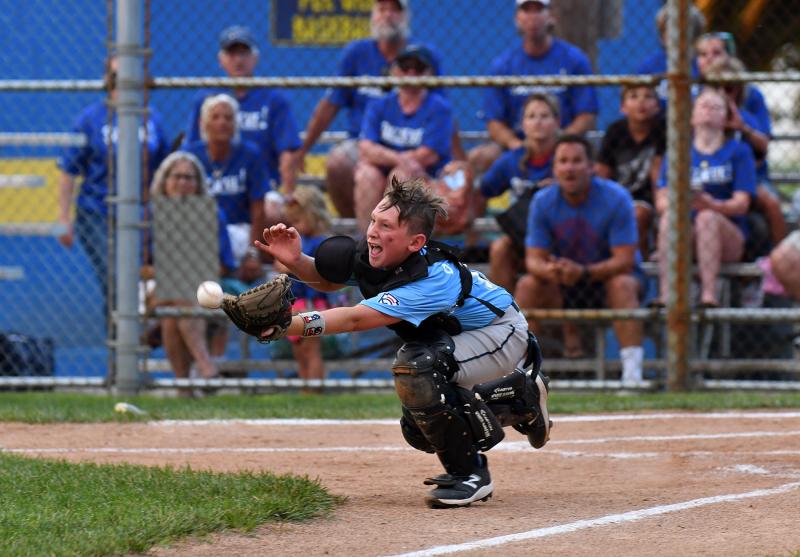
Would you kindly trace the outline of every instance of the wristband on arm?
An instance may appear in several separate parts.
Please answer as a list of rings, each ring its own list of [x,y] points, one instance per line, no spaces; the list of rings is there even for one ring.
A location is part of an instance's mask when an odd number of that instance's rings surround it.
[[[317,311],[312,311],[308,312],[302,312],[297,315],[302,319],[304,328],[302,335],[304,337],[314,337],[323,335],[325,330],[325,319],[321,312]]]

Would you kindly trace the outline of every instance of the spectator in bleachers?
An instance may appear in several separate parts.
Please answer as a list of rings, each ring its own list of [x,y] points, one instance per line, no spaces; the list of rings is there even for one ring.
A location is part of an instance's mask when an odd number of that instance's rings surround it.
[[[105,305],[108,285],[108,204],[106,199],[110,190],[109,180],[115,179],[108,165],[110,146],[116,153],[117,137],[117,119],[115,113],[109,130],[109,109],[104,98],[93,103],[79,113],[71,132],[85,136],[86,141],[83,146],[67,148],[57,162],[61,171],[59,182],[59,221],[64,228],[58,239],[63,246],[72,248],[76,236],[88,257],[97,280]],[[141,147],[147,151],[148,170],[143,179],[147,183],[153,173],[168,152],[169,146],[162,127],[160,114],[154,107],[148,106],[148,117],[138,136],[146,139],[146,144]],[[113,103],[117,97],[116,80],[118,63],[115,56],[106,61],[104,78],[108,89],[108,100]],[[77,177],[82,179],[77,197],[75,191]],[[74,222],[72,212],[73,200],[75,204]]]
[[[596,175],[613,180],[627,188],[634,199],[640,254],[646,258],[650,252],[650,233],[654,212],[654,190],[666,148],[666,128],[664,120],[660,115],[660,108],[657,92],[653,86],[623,86],[621,108],[624,118],[613,122],[605,132],[595,168]]]
[[[533,93],[523,106],[522,127],[525,137],[523,145],[502,155],[481,178],[479,194],[486,198],[494,198],[510,190],[509,210],[498,217],[498,221],[504,233],[491,243],[489,253],[489,279],[512,293],[518,276],[525,271],[524,258],[528,209],[533,195],[552,182],[552,160],[554,148],[559,135],[560,111],[558,100],[554,97],[543,93]]]
[[[795,230],[788,235],[772,252],[769,259],[772,272],[787,294],[796,301],[800,302],[800,230]]]
[[[468,157],[476,173],[484,173],[503,151],[516,149],[523,145],[523,134],[521,128],[522,106],[530,95],[535,92],[554,94],[560,101],[561,126],[567,134],[579,134],[594,129],[598,110],[598,102],[594,86],[523,86],[517,85],[509,87],[491,87],[486,90],[483,111],[492,143],[480,145],[471,150]],[[493,60],[488,74],[500,76],[549,75],[588,75],[593,73],[589,59],[578,47],[553,36],[553,17],[550,11],[550,0],[515,0],[515,25],[522,38],[521,44],[508,49]]]
[[[667,5],[658,10],[655,20],[660,43],[659,48],[645,59],[636,70],[636,74],[666,74],[668,67],[666,47],[667,41]],[[697,7],[690,5],[688,34],[690,44],[694,44],[695,39],[703,33],[706,23],[705,17]],[[662,108],[666,108],[668,88],[667,80],[663,80],[656,89],[660,99]],[[700,70],[698,64],[698,58],[693,56],[691,62],[690,75],[694,80],[700,76]]]
[[[271,185],[273,192],[267,199],[267,224],[272,224],[281,218],[281,199],[277,193],[280,187],[285,193],[291,193],[295,187],[296,175],[292,153],[300,148],[301,144],[297,127],[290,104],[282,91],[269,88],[236,88],[231,90],[219,89],[201,92],[195,100],[188,124],[185,142],[189,144],[201,139],[200,114],[204,100],[210,96],[226,92],[238,101],[238,128],[243,139],[256,144],[263,166],[262,172]],[[259,58],[259,50],[254,36],[248,28],[236,25],[224,29],[219,38],[220,48],[218,54],[219,64],[229,77],[238,78],[252,77]]]
[[[322,191],[312,186],[298,186],[293,194],[287,197],[286,208],[287,225],[295,228],[300,236],[303,254],[313,257],[317,248],[330,234],[331,220]],[[298,374],[301,379],[324,379],[325,372],[322,353],[322,338],[316,337],[291,336],[287,338],[291,344],[293,355],[298,364]],[[314,289],[311,285],[296,280],[292,285],[292,292],[296,299],[293,306],[293,313],[329,309],[331,305],[327,293]],[[277,272],[289,273],[290,271],[276,260],[274,267]],[[305,392],[319,392],[320,389],[307,388]]]
[[[522,308],[596,308],[604,305],[617,309],[638,308],[643,278],[639,265],[637,234],[632,197],[625,188],[609,180],[593,176],[591,145],[582,135],[563,135],[556,143],[552,167],[556,182],[533,196],[528,222],[525,260],[527,272],[518,282],[515,296]],[[614,321],[623,367],[622,380],[626,383],[641,383],[643,354],[641,322],[633,320]],[[583,352],[580,336],[572,321],[564,324],[564,356],[579,357]],[[531,329],[536,332],[539,325],[531,323]]]
[[[162,317],[161,322],[161,334],[165,350],[176,378],[188,378],[193,362],[200,376],[205,378],[218,376],[218,370],[210,354],[207,338],[207,319],[192,317]],[[151,200],[159,197],[178,198],[184,196],[208,196],[208,182],[202,164],[195,156],[187,152],[177,151],[166,158],[156,172],[151,189]],[[217,206],[220,270],[220,276],[231,279],[236,265],[223,211]],[[154,305],[191,307],[196,305],[196,300],[178,300],[156,299]],[[180,390],[181,395],[191,395],[191,390]],[[223,289],[229,291],[223,280]],[[157,281],[158,275],[150,272]],[[156,294],[159,289],[156,283]]]
[[[748,229],[746,214],[756,190],[755,163],[751,149],[744,143],[728,135],[727,127],[730,117],[730,106],[724,94],[713,88],[704,88],[695,101],[691,118],[693,137],[691,152],[691,166],[692,208],[695,255],[698,263],[701,286],[700,304],[705,307],[715,307],[719,304],[716,288],[716,282],[721,263],[734,263],[742,260]],[[668,204],[666,175],[667,161],[665,157],[656,195],[656,209],[661,216],[658,241],[660,296],[654,303],[663,306],[667,290],[667,252],[671,236],[668,220]]]
[[[355,171],[354,207],[359,228],[364,229],[368,225],[371,212],[382,197],[388,178],[395,175],[401,180],[409,180],[415,178],[429,178],[436,175],[450,159],[453,125],[452,110],[446,98],[438,94],[431,94],[426,87],[404,86],[382,98],[375,100],[368,105],[362,125],[359,143],[359,159]],[[411,45],[401,52],[392,66],[392,75],[402,76],[429,75],[433,72],[433,60],[431,52],[425,46]]]
[[[259,239],[266,223],[265,210],[265,196],[271,189],[258,148],[254,143],[242,139],[239,129],[238,102],[229,95],[223,93],[208,97],[203,102],[200,113],[200,140],[191,143],[185,148],[200,160],[205,170],[209,184],[209,193],[216,198],[228,221],[228,228],[237,262],[243,259],[255,240]]]
[[[755,87],[749,84],[733,83],[726,83],[721,88],[729,102],[729,114],[728,129],[740,140],[750,146],[756,162],[756,176],[757,182],[756,197],[754,201],[755,209],[765,216],[769,227],[769,234],[772,245],[776,245],[786,236],[788,229],[777,194],[770,182],[767,156],[771,133],[771,119],[762,95]],[[701,67],[704,75],[710,77],[723,73],[741,73],[746,71],[744,64],[738,59],[730,55],[715,57],[711,62],[702,62]],[[715,39],[704,39],[701,48],[710,48],[719,41]]]
[[[327,156],[325,164],[325,176],[327,193],[340,217],[355,217],[354,196],[354,171],[359,158],[358,138],[368,101],[385,97],[388,91],[378,87],[329,88],[317,105],[308,123],[302,146],[296,154],[298,170],[303,170],[305,157],[342,108],[347,110],[346,130],[349,137],[332,148]],[[398,55],[409,44],[410,26],[410,16],[407,0],[375,0],[371,14],[371,38],[353,41],[346,46],[340,60],[337,75],[341,77],[374,76],[387,76]],[[442,71],[441,57],[431,45],[425,44],[430,53],[432,73],[438,76]]]

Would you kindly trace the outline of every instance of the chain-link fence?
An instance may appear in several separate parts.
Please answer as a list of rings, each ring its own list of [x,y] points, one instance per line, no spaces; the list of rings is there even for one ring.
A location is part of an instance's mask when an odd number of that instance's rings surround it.
[[[228,278],[230,291],[263,279],[265,270],[248,259],[246,247],[269,220],[286,216],[257,209],[267,189],[291,188],[294,181],[328,188],[330,210],[346,217],[358,216],[331,184],[331,147],[358,133],[366,100],[392,89],[385,81],[349,83],[332,78],[390,76],[390,66],[369,33],[409,32],[408,43],[424,43],[435,74],[466,78],[442,82],[444,99],[487,206],[471,208],[472,231],[447,238],[463,245],[468,259],[526,302],[548,358],[548,368],[559,380],[617,380],[627,359],[644,357],[643,379],[666,380],[665,306],[677,307],[666,280],[659,290],[659,260],[665,275],[670,234],[659,234],[659,215],[669,203],[659,160],[668,165],[679,136],[667,136],[665,124],[637,125],[656,121],[666,105],[667,80],[653,79],[655,91],[630,86],[635,80],[602,76],[665,75],[668,57],[659,37],[668,28],[660,0],[553,0],[547,9],[542,2],[433,0],[303,0],[144,3],[142,34],[148,83],[143,99],[150,107],[143,127],[141,264],[154,271],[141,279],[143,369],[158,379],[211,376],[213,368],[250,379],[283,377],[303,357],[290,342],[265,346],[244,340],[202,310],[179,326],[176,318],[191,292],[159,300],[159,268],[176,270],[194,289],[202,276]],[[2,186],[0,190],[0,306],[8,375],[37,373],[102,382],[109,372],[106,293],[116,300],[107,256],[114,254],[113,186],[116,121],[107,101],[118,68],[106,65],[115,34],[113,4],[37,2],[18,14],[16,5],[4,5],[9,31],[2,96],[8,109],[2,116]],[[742,253],[726,253],[716,277],[685,268],[694,320],[688,327],[692,369],[711,379],[796,379],[796,357],[792,352],[791,285],[787,286],[767,266],[769,253],[798,222],[791,205],[800,179],[797,157],[797,101],[798,15],[790,2],[697,2],[697,11],[684,15],[686,33],[714,33],[692,47],[693,99],[701,79],[742,70],[729,60],[737,56],[748,70],[763,72],[764,81],[724,87],[740,115],[722,122],[725,140],[736,139],[753,161],[752,206],[742,211],[742,226],[706,234],[715,242],[742,233]],[[540,200],[538,240],[528,231],[527,245],[541,256],[568,259],[565,284],[531,285],[524,246],[502,246],[502,230],[495,221],[529,185],[544,186],[558,170],[549,157],[546,130],[527,131],[521,120],[523,100],[537,92],[556,96],[553,118],[568,131],[586,131],[598,159],[597,174],[624,182],[637,202],[625,216],[625,232],[602,234],[597,210],[585,221],[544,222],[555,214]],[[193,205],[160,208],[150,189],[157,168],[169,152],[179,148],[194,154],[206,172],[207,192],[217,200],[221,216],[201,199],[194,219],[181,212]],[[309,352],[323,353],[328,378],[387,377],[387,360],[394,344],[390,336],[377,334],[339,338]],[[225,135],[226,99],[200,110],[205,97],[222,92],[233,93],[240,136],[255,143],[253,150],[217,151],[209,145]],[[214,256],[199,267],[183,240],[158,223],[180,222],[213,244]],[[508,163],[505,176],[484,149],[491,138],[514,150],[528,134],[530,149]],[[732,171],[729,163],[706,157],[695,146],[693,184],[704,186],[702,178]],[[633,257],[629,281],[616,281],[601,261],[619,256],[618,246],[635,246],[621,257]],[[263,77],[268,87],[231,89],[216,77]],[[333,228],[355,233],[352,220],[336,220]],[[307,151],[302,168],[291,166],[297,148]],[[640,353],[620,358],[620,347],[643,347]],[[610,308],[622,313],[580,313],[583,308]],[[200,114],[223,124],[205,131]],[[747,102],[753,96],[762,98],[761,113]],[[377,7],[401,14],[376,18]],[[511,84],[489,90],[503,75]],[[489,124],[506,121],[508,135]],[[754,308],[749,315],[725,308]],[[33,354],[33,365],[16,352]]]

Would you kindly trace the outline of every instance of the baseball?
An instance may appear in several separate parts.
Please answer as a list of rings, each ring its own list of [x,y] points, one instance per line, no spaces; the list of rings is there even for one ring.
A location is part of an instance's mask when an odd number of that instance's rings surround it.
[[[200,305],[206,308],[212,309],[219,308],[223,299],[223,291],[220,285],[213,281],[205,281],[199,285],[197,292],[197,299]]]

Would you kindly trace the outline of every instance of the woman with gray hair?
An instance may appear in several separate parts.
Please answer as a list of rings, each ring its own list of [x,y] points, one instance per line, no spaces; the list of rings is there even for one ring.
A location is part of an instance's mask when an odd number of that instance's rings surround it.
[[[263,161],[256,145],[240,138],[238,119],[239,108],[237,100],[227,94],[219,94],[208,97],[202,104],[200,115],[200,126],[201,140],[190,143],[185,149],[196,156],[201,163],[208,181],[208,191],[216,199],[228,222],[228,228],[237,262],[241,259],[255,240],[261,239],[261,233],[267,224],[265,212],[265,196],[270,189],[269,176],[265,175]]]
[[[187,226],[195,229],[216,218],[218,226],[219,252],[219,275],[228,281],[236,266],[227,229],[227,223],[224,213],[214,204],[192,206],[192,216],[197,215],[196,221],[183,226],[171,226],[171,220],[176,216],[169,211],[175,207],[164,202],[164,198],[171,200],[193,196],[208,197],[208,183],[203,166],[195,155],[180,150],[169,155],[157,169],[151,187],[154,221],[154,270],[144,269],[143,276],[156,279],[155,295],[150,305],[188,307],[195,305],[195,300],[175,299],[169,294],[161,294],[159,284],[176,281],[160,274],[173,268],[183,278],[187,268],[191,269],[202,256],[193,257],[192,253],[180,252],[187,267],[175,266],[172,254],[176,245],[183,245]],[[200,376],[206,378],[218,376],[218,372],[210,353],[207,338],[207,322],[204,318],[171,316],[160,319],[161,333],[164,348],[176,378],[189,378],[193,361]],[[169,253],[167,260],[159,265],[158,259],[165,251]],[[201,215],[204,210],[214,211],[214,215]],[[181,390],[180,395],[190,395],[191,391]]]

